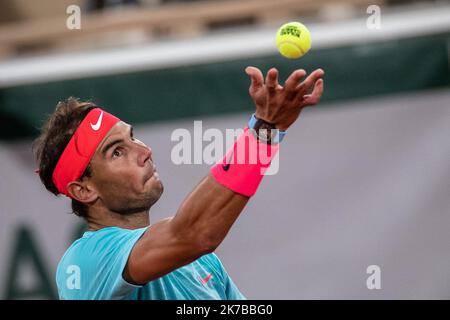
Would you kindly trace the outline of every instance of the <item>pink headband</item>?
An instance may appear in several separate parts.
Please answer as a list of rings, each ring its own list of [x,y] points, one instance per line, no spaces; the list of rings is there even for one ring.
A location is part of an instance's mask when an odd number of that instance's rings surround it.
[[[67,145],[59,159],[53,173],[53,181],[59,192],[69,197],[67,187],[70,182],[77,180],[81,177],[100,143],[109,131],[120,119],[106,112],[99,108],[95,108],[90,111],[80,124]]]

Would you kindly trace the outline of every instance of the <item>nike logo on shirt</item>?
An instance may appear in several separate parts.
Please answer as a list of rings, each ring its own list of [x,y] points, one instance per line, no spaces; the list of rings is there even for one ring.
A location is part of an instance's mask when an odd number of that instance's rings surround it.
[[[212,278],[212,274],[211,273],[208,275],[203,279],[200,277],[199,277],[201,282],[203,283],[201,284],[205,284]]]

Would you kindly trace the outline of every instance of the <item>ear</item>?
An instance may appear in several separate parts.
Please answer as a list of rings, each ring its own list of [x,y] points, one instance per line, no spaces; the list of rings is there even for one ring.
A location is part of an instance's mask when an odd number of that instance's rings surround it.
[[[67,188],[69,193],[70,197],[80,202],[85,203],[90,203],[94,201],[98,198],[98,195],[95,189],[93,189],[91,185],[90,185],[84,181],[73,181],[69,183]]]

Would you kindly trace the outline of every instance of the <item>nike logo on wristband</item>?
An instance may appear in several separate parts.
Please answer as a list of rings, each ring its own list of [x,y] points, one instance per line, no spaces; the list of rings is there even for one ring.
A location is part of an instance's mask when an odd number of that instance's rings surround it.
[[[231,153],[229,160],[228,159],[227,164],[223,164],[222,167],[222,168],[224,171],[228,171],[230,167],[232,158],[233,157],[233,153]]]
[[[96,124],[95,125],[91,123],[90,123],[92,130],[97,131],[100,129],[103,115],[103,110],[100,115]]]

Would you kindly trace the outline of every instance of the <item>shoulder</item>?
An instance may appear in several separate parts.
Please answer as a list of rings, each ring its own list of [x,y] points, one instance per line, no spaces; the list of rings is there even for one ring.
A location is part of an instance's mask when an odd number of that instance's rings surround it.
[[[223,268],[223,266],[218,256],[214,253],[211,253],[204,255],[198,260],[203,264],[204,264],[208,265],[216,270],[221,272]]]
[[[56,279],[58,287],[64,284],[70,275],[81,274],[81,279],[101,277],[106,277],[117,274],[121,274],[123,266],[126,262],[133,246],[146,230],[146,228],[131,230],[114,227],[93,231],[85,232],[83,236],[72,244],[66,251],[59,262],[56,273]]]
[[[129,241],[140,237],[145,232],[146,228],[131,230],[114,227],[110,227],[95,231],[88,231],[84,233],[82,237],[74,242],[66,251],[61,260],[61,261],[70,260],[80,257],[94,257],[99,254],[104,255],[111,251],[119,249],[121,244],[125,244]]]

